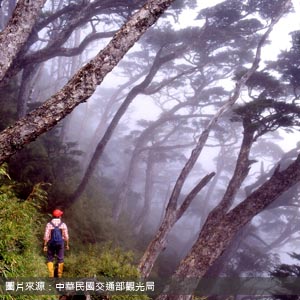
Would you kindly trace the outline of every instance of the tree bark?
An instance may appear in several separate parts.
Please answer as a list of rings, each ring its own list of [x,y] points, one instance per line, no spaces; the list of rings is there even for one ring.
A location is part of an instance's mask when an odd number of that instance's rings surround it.
[[[211,130],[225,111],[232,107],[239,97],[242,88],[250,77],[254,74],[259,65],[261,50],[267,38],[275,25],[280,19],[286,10],[286,6],[289,2],[288,0],[277,17],[273,19],[265,33],[262,36],[258,43],[254,60],[251,67],[237,82],[232,94],[227,101],[218,111],[210,121],[200,136],[196,145],[177,179],[167,206],[163,223],[169,223],[167,220],[171,217],[175,225],[173,217],[175,211],[177,210],[178,200],[180,194],[183,186],[189,174],[194,166],[204,147]],[[220,220],[222,219],[223,211],[220,207],[216,207],[209,215],[203,229],[206,237],[205,242],[209,242],[210,236],[215,237],[214,231]],[[157,236],[150,243],[139,264],[139,268],[142,277],[147,277],[150,273],[152,265],[147,264],[147,269],[146,264],[147,257],[152,257],[151,253],[152,249],[158,249],[154,244],[158,242]],[[158,253],[153,253],[154,257],[158,257]],[[193,272],[193,265],[190,266],[190,271]],[[199,252],[199,256],[203,255],[203,252]],[[227,202],[223,201],[222,203],[227,205],[228,201]],[[235,192],[235,187],[230,193]],[[167,237],[161,237],[164,241]],[[180,299],[191,299],[189,298],[177,298]],[[167,235],[168,231],[163,232]]]
[[[42,20],[38,21],[34,27],[31,35],[26,43],[26,47],[23,47],[6,74],[0,85],[1,86],[6,85],[10,78],[11,78],[21,71],[24,67],[29,65],[32,63],[40,63],[56,56],[71,56],[81,53],[87,45],[89,43],[98,39],[113,37],[115,31],[105,32],[93,32],[85,37],[82,42],[78,47],[70,48],[65,48],[63,46],[74,30],[89,22],[93,17],[106,11],[113,9],[114,13],[120,14],[122,17],[131,10],[132,11],[141,6],[139,5],[130,5],[125,1],[95,1],[88,4],[84,1],[78,1],[81,3],[75,4],[70,4],[47,16],[43,16]],[[55,35],[55,39],[44,48],[32,53],[27,51],[31,45],[38,41],[38,36],[36,33],[56,23],[60,23],[61,19],[67,19],[69,20],[66,25],[61,28],[56,25]]]
[[[248,129],[244,127],[244,131],[243,140],[240,149],[234,173],[227,187],[224,195],[221,201],[217,207],[219,209],[224,213],[229,209],[231,205],[238,190],[239,190],[242,183],[248,174],[250,169],[251,162],[249,160],[249,155],[252,144],[254,140],[254,131]]]
[[[182,204],[179,208],[171,209],[166,209],[165,216],[159,228],[157,233],[154,238],[150,243],[147,248],[142,257],[139,264],[138,269],[142,278],[146,278],[149,276],[155,262],[159,255],[164,249],[167,243],[167,237],[169,233],[175,224],[181,217],[187,209],[192,201],[199,192],[208,184],[211,178],[216,174],[212,173],[202,178],[202,179],[186,197]]]
[[[240,229],[250,221],[255,216],[266,208],[270,204],[291,187],[300,181],[300,154],[289,167],[280,172],[278,166],[271,178],[233,209],[227,213],[223,219],[217,223],[211,222],[210,230],[202,231],[187,257],[181,262],[175,273],[174,278],[181,278],[183,283],[186,280],[185,284],[189,284],[188,278],[199,279],[204,276],[209,268],[224,251],[228,246]],[[157,299],[162,300],[187,300],[191,299],[191,295],[186,295],[182,296],[178,295],[170,296],[166,295],[162,295]],[[193,290],[193,286],[191,286],[191,293]]]
[[[167,8],[171,5],[174,0],[148,0],[144,6],[132,16],[130,20],[124,24],[111,41],[96,57],[79,70],[63,88],[49,99],[42,105],[17,122],[12,126],[4,130],[0,135],[0,163],[6,160],[13,154],[38,137],[38,136],[54,127],[57,123],[72,111],[79,104],[86,101],[94,92],[97,86],[102,82],[104,78],[117,64],[127,52],[150,26],[154,23]],[[35,3],[39,1],[33,1],[29,3]],[[21,20],[25,20],[23,15]]]
[[[11,65],[14,59],[23,46],[26,42],[35,24],[39,14],[46,0],[36,0],[32,1],[24,0],[19,0],[13,14],[6,27],[0,34],[0,82],[3,79],[7,71]]]

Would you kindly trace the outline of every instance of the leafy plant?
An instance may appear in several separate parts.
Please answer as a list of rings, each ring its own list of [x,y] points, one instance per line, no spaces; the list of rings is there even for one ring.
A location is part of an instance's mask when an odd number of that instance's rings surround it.
[[[84,251],[76,252],[66,257],[65,262],[66,267],[65,272],[65,277],[92,278],[103,279],[106,281],[132,281],[137,280],[138,282],[139,274],[137,269],[133,264],[134,256],[132,252],[125,252],[120,248],[115,248],[110,244],[106,244],[103,246],[97,245],[88,245]],[[112,295],[110,299],[115,300],[144,300],[149,299],[146,295],[122,294],[117,295]],[[93,299],[102,299],[101,296],[93,295]]]

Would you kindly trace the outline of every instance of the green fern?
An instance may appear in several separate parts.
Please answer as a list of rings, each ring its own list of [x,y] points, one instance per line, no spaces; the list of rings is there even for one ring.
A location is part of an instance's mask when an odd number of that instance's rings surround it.
[[[7,163],[3,163],[5,164],[0,165],[0,179],[3,179],[1,178],[6,177],[11,180],[10,176],[9,175],[7,169],[8,171],[8,167]]]

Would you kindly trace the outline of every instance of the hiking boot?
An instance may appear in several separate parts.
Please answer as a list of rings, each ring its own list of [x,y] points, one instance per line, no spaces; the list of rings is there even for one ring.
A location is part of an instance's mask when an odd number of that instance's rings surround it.
[[[57,272],[58,278],[61,278],[63,273],[63,271],[64,263],[58,263],[58,274]]]
[[[48,261],[47,266],[49,273],[49,277],[52,278],[54,277],[54,266],[53,262],[49,262]]]

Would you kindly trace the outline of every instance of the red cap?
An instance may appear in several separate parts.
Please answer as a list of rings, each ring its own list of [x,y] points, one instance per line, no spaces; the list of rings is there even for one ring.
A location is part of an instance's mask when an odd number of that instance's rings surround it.
[[[54,217],[60,217],[64,214],[63,213],[61,210],[57,209],[55,209],[52,214]]]

